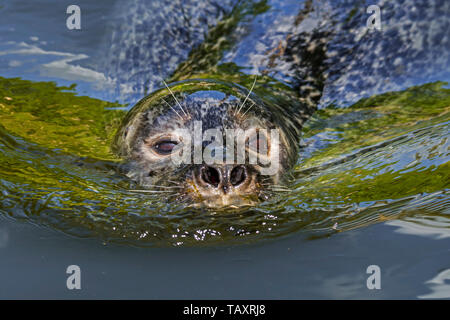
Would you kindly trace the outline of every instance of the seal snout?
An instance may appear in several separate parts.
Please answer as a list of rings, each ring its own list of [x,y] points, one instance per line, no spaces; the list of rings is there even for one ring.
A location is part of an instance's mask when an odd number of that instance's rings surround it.
[[[204,165],[194,174],[196,175],[195,180],[198,186],[206,191],[210,189],[212,193],[222,192],[226,194],[230,192],[230,190],[235,190],[247,187],[251,182],[247,167],[244,165],[226,165],[222,166],[216,165]]]
[[[204,164],[195,168],[193,172],[193,186],[195,190],[195,194],[197,199],[209,206],[214,207],[228,206],[250,204],[254,202],[250,198],[255,196],[258,192],[258,188],[257,177],[250,165],[234,165],[220,164],[208,165]]]

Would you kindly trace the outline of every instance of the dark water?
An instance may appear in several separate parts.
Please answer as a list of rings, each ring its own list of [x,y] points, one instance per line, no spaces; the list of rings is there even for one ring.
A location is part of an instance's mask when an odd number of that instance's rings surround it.
[[[449,145],[450,68],[449,5],[445,2],[382,2],[382,31],[365,31],[366,2],[313,2],[313,10],[303,17],[308,4],[300,1],[221,2],[219,6],[211,2],[82,2],[82,31],[69,31],[65,25],[67,3],[10,1],[0,7],[3,20],[0,26],[0,202],[1,297],[169,298],[450,298]],[[271,50],[280,44],[290,58],[296,56],[300,41],[314,29],[323,30],[328,42],[322,82],[312,84],[324,87],[319,110],[305,126],[301,152],[287,190],[280,190],[273,198],[253,208],[225,211],[198,210],[161,201],[161,195],[135,194],[126,179],[114,173],[118,160],[109,150],[110,141],[126,109],[145,94],[159,87],[162,79],[180,80],[192,77],[218,78],[248,86],[255,74],[262,74],[259,91],[267,85],[290,97],[304,84],[305,73],[316,71],[315,67],[293,61]],[[66,266],[77,263],[83,270],[83,289],[75,293],[65,289]],[[374,264],[381,267],[382,290],[368,290],[366,268]]]

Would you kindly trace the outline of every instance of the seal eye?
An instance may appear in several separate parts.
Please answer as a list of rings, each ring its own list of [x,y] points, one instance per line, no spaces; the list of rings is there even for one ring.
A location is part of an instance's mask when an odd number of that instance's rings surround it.
[[[167,155],[171,153],[178,143],[179,142],[173,141],[166,140],[168,141],[160,141],[156,143],[153,147],[154,150],[158,153],[162,155]]]
[[[259,153],[265,154],[267,153],[270,146],[267,136],[261,132],[258,132],[258,134],[253,135],[248,139],[247,140],[248,148],[252,151]]]

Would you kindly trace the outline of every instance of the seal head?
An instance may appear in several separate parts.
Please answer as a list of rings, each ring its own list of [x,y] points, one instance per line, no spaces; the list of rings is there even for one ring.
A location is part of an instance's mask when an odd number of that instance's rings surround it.
[[[153,190],[174,190],[173,195],[177,201],[184,201],[190,204],[215,207],[251,205],[261,200],[267,199],[270,194],[270,187],[281,182],[284,172],[296,162],[298,134],[278,111],[279,107],[261,99],[244,88],[232,84],[209,80],[190,80],[173,84],[157,91],[138,102],[128,113],[116,135],[113,148],[125,161],[121,167],[127,176],[145,188]]]

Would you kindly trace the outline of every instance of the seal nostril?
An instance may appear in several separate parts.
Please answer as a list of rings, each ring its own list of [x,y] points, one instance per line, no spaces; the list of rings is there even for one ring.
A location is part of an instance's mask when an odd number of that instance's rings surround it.
[[[205,167],[202,169],[201,176],[202,180],[208,184],[212,185],[216,188],[219,184],[220,180],[220,174],[218,170],[212,167]]]
[[[234,186],[236,186],[242,183],[246,180],[247,176],[247,174],[245,168],[242,166],[237,166],[233,168],[230,174],[230,183]]]

